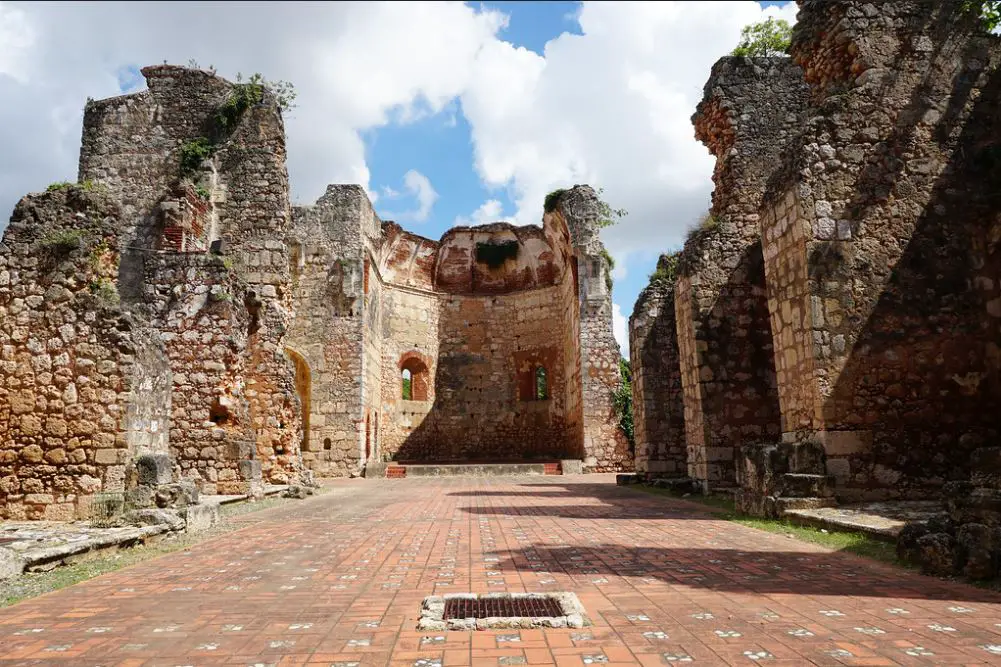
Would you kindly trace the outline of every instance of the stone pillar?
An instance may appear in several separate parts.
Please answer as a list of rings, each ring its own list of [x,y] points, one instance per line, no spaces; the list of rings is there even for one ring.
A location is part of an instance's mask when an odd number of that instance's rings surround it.
[[[806,93],[799,68],[787,58],[726,58],[716,62],[693,120],[697,137],[717,156],[711,211],[690,234],[681,256],[679,276],[674,291],[685,414],[689,475],[705,489],[735,485],[738,448],[745,443],[775,440],[779,437],[778,407],[757,212],[770,179],[781,163],[780,153],[798,124]]]
[[[636,473],[648,479],[668,477],[685,477],[688,473],[684,417],[684,406],[676,326],[674,283],[678,259],[676,255],[662,255],[649,285],[641,292],[629,321]]]
[[[598,222],[601,212],[597,193],[589,186],[577,185],[560,196],[558,206],[567,223],[575,253],[579,288],[580,342],[583,418],[584,456],[592,471],[619,471],[633,469],[633,457],[628,440],[619,425],[611,395],[622,386],[619,365],[621,354],[612,329],[612,291],[607,251],[600,240]]]
[[[992,350],[997,351],[997,317],[983,314],[993,288],[992,280],[978,280],[1001,262],[990,241],[987,221],[996,216],[996,149],[999,48],[958,4],[928,0],[874,3],[802,1],[791,50],[810,87],[811,108],[783,173],[775,180],[760,213],[784,441],[822,441],[840,498],[924,497],[947,480],[968,478],[970,452],[998,435],[999,384],[990,381]]]

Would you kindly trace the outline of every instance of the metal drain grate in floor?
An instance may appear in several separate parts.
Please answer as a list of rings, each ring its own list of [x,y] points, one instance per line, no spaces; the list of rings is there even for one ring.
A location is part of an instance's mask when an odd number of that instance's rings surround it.
[[[460,630],[478,630],[508,628],[579,628],[590,624],[577,596],[569,592],[548,593],[489,593],[480,595],[468,593],[449,594],[424,598],[417,629],[425,631]]]
[[[449,619],[517,617],[555,617],[564,615],[564,611],[558,601],[552,598],[453,598],[445,600],[444,621]]]

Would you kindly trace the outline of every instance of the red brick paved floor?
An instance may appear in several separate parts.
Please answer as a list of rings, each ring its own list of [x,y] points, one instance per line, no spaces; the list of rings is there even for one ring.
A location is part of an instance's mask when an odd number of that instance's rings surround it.
[[[1001,664],[1001,596],[963,585],[943,582],[783,537],[712,519],[706,508],[614,487],[612,475],[554,478],[342,480],[333,494],[245,517],[247,527],[180,552],[0,610],[0,654],[3,664],[88,665],[586,665],[743,664],[892,665]],[[436,592],[576,591],[595,625],[581,630],[554,630],[424,633],[414,630],[421,599]]]

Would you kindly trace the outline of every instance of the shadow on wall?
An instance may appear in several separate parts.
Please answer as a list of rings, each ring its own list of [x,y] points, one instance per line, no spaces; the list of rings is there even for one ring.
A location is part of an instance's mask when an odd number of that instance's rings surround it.
[[[765,282],[764,262],[761,242],[757,241],[744,249],[704,316],[698,318],[703,325],[698,339],[706,348],[697,354],[705,451],[688,450],[689,466],[697,478],[709,480],[713,486],[735,483],[737,454],[741,445],[777,440],[781,433],[780,411],[771,328]],[[708,236],[694,244],[699,247],[715,239]],[[691,326],[692,322],[681,322],[681,326]],[[714,230],[706,234],[719,234]]]
[[[826,428],[863,430],[862,450],[849,458],[851,481],[838,485],[861,488],[895,486],[902,495],[924,496],[945,481],[969,479],[969,454],[978,447],[995,443],[1001,431],[997,409],[1001,402],[998,345],[1001,340],[1001,189],[1001,117],[1001,71],[995,69],[974,103],[971,92],[992,61],[983,42],[967,45],[946,107],[932,128],[930,139],[918,136],[917,121],[939,115],[928,78],[942,75],[934,70],[915,89],[878,158],[870,161],[854,185],[855,198],[848,207],[856,243],[818,242],[809,253],[810,278],[826,304],[847,315],[839,328],[846,333],[859,332],[854,346],[850,342],[844,367],[823,406]],[[913,222],[895,212],[921,198],[922,191],[931,193],[921,215]],[[934,182],[939,145],[955,142],[957,147]],[[888,92],[907,71],[899,68],[885,86]],[[880,286],[877,299],[868,296],[874,285]],[[887,266],[895,255],[900,257],[891,271]]]
[[[577,453],[578,444],[566,414],[569,376],[566,369],[567,353],[560,345],[559,321],[547,316],[555,306],[549,303],[559,292],[549,288],[499,296],[448,296],[442,299],[438,323],[438,359],[418,359],[411,353],[404,354],[398,365],[397,419],[419,421],[404,437],[394,457],[397,461],[520,460],[568,458]]]

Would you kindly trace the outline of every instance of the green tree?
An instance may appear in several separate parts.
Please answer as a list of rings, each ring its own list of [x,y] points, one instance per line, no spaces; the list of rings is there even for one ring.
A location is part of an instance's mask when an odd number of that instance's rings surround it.
[[[989,32],[995,32],[1001,24],[1001,0],[964,0],[963,5],[964,11],[973,12],[979,15],[981,21],[985,28]]]
[[[791,27],[788,22],[782,19],[768,18],[768,20],[743,27],[741,35],[741,39],[738,45],[732,52],[731,56],[778,56],[787,54],[791,39]]]

